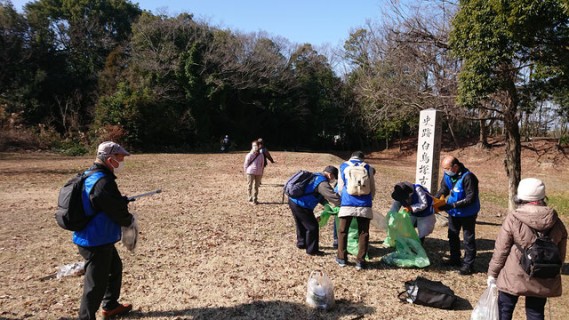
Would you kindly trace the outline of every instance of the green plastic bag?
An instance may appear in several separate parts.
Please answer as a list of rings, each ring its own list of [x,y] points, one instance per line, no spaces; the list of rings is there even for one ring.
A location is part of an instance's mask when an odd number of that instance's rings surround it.
[[[383,257],[381,260],[390,265],[394,265],[400,267],[416,267],[423,268],[429,266],[430,262],[424,249],[421,244],[418,236],[413,226],[408,212],[403,208],[397,212],[388,212],[388,224],[387,236],[384,242],[384,246],[395,247],[396,251],[389,254]]]
[[[357,219],[353,218],[348,231],[347,250],[349,254],[356,256],[358,252],[358,237],[359,239]],[[319,220],[319,228],[326,226],[331,216],[334,216],[336,223],[337,233],[340,225],[338,214],[340,207],[332,207],[328,204],[324,204],[324,210],[320,213]]]
[[[329,220],[332,215],[337,216],[338,213],[340,209],[339,207],[332,207],[328,204],[324,204],[324,210],[320,213],[319,220],[319,227],[321,228],[327,224]]]
[[[347,252],[353,256],[357,256],[359,250],[358,243],[359,237],[358,230],[358,226],[357,219],[353,218],[349,227],[347,239]],[[340,223],[339,219],[336,215],[336,225],[339,230]]]

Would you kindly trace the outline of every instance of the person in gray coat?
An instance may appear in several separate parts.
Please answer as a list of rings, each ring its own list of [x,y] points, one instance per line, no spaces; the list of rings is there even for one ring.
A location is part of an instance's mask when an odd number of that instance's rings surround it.
[[[498,234],[495,244],[493,255],[489,264],[487,286],[497,285],[498,297],[499,319],[511,319],[519,296],[526,296],[525,310],[527,319],[544,319],[544,308],[548,297],[556,297],[562,294],[561,274],[548,278],[542,278],[528,275],[520,264],[521,248],[528,248],[536,240],[538,232],[548,235],[558,247],[561,263],[565,260],[567,240],[568,234],[566,228],[555,210],[547,206],[545,202],[545,186],[541,180],[533,178],[528,178],[520,181],[517,191],[517,201],[519,205],[516,210],[508,214]]]

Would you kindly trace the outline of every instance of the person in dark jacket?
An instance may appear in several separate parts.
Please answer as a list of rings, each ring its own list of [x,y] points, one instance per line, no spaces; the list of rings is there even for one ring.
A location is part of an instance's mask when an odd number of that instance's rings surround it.
[[[546,204],[545,186],[541,180],[534,178],[527,178],[520,181],[517,190],[516,200],[518,207],[506,217],[496,239],[493,254],[488,269],[488,286],[496,285],[498,290],[498,299],[499,319],[511,320],[519,296],[525,296],[525,303],[526,319],[531,320],[544,319],[544,308],[548,297],[558,297],[562,295],[562,282],[560,272],[547,278],[528,275],[519,264],[522,253],[519,249],[531,247],[537,237],[537,232],[541,232],[550,238],[559,251],[559,272],[566,255],[568,233],[565,226],[558,216],[557,212]]]
[[[439,198],[441,195],[446,197],[446,204],[439,207],[439,211],[446,211],[448,214],[448,233],[450,252],[450,259],[444,263],[449,266],[455,266],[460,267],[459,274],[464,275],[469,275],[474,272],[473,266],[476,255],[475,226],[478,213],[480,209],[479,193],[478,188],[478,178],[471,172],[456,158],[452,156],[447,156],[440,162],[444,172],[439,191],[435,194],[435,198]],[[461,263],[460,242],[460,229],[463,228],[463,234],[464,258]]]
[[[312,178],[305,188],[303,196],[296,198],[289,197],[289,206],[292,212],[296,227],[297,242],[296,244],[299,249],[306,249],[307,254],[312,255],[321,255],[324,253],[319,250],[319,227],[318,222],[314,214],[314,208],[320,203],[327,201],[335,206],[340,206],[340,199],[337,193],[332,188],[329,182],[338,178],[338,169],[332,166],[327,166],[322,173],[314,173]]]
[[[265,146],[263,138],[259,138],[258,137],[257,142],[259,148],[259,152],[264,156],[264,166],[266,167],[269,161],[272,163],[274,163],[274,161],[269,151]]]
[[[130,154],[117,143],[108,141],[102,143],[98,146],[97,157],[93,166],[86,171],[94,171],[85,181],[83,189],[83,206],[87,215],[93,217],[84,229],[73,233],[73,241],[78,247],[80,255],[86,260],[83,293],[79,313],[79,319],[96,319],[96,313],[102,303],[102,317],[108,317],[126,314],[133,309],[131,304],[119,304],[119,299],[122,281],[122,263],[114,244],[121,239],[121,226],[127,227],[133,223],[133,216],[128,210],[128,201],[126,197],[122,196],[115,181],[117,175],[124,167],[124,158]]]

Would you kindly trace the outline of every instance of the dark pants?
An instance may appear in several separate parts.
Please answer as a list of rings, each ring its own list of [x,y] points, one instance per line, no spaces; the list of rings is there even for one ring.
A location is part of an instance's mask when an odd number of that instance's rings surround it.
[[[346,217],[340,217],[340,226],[338,232],[338,258],[347,261],[347,242],[349,227],[351,223],[353,218],[357,218],[358,228],[358,253],[356,259],[358,263],[365,262],[365,257],[367,253],[369,245],[369,231],[370,219],[362,217],[356,217],[348,216]]]
[[[498,299],[499,317],[500,320],[511,320],[516,305],[519,297],[514,295],[499,291]],[[525,312],[526,310],[526,320],[544,320],[544,308],[548,298],[530,297],[526,297]]]
[[[96,319],[96,313],[102,301],[102,308],[106,310],[111,310],[115,308],[119,305],[118,301],[120,293],[122,280],[122,262],[114,245],[113,244],[94,247],[84,247],[78,246],[80,255],[86,260],[85,269],[83,294],[80,307],[79,314],[79,319]]]
[[[338,241],[338,237],[337,228],[336,219],[334,216],[331,218],[335,219],[333,221],[333,234],[334,244],[337,245]]]
[[[476,253],[475,228],[477,215],[466,217],[453,217],[449,215],[448,218],[448,235],[450,251],[450,259],[454,261],[460,261],[461,254],[460,251],[460,229],[463,229],[464,258],[462,264],[467,267],[472,268],[475,259]]]
[[[297,247],[301,248],[305,247],[308,254],[312,254],[319,251],[319,227],[318,222],[314,214],[313,210],[301,207],[296,204],[289,199],[289,206],[292,212],[296,225]]]

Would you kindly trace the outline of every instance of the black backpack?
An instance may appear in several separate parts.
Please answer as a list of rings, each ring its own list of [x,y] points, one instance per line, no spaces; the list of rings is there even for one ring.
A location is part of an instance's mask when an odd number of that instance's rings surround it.
[[[419,276],[414,280],[405,282],[405,290],[398,295],[401,302],[405,302],[432,307],[446,309],[452,309],[453,306],[457,298],[452,289],[439,281],[433,281],[423,277]]]
[[[554,278],[560,274],[562,266],[561,258],[558,246],[556,245],[548,235],[550,230],[545,233],[539,232],[528,226],[536,236],[536,240],[526,248],[522,248],[519,244],[515,244],[521,253],[521,257],[519,263],[522,268],[530,277],[541,278]]]
[[[87,216],[84,209],[82,201],[82,191],[84,183],[87,177],[88,177],[96,171],[87,171],[89,172],[79,173],[65,184],[60,190],[58,200],[58,207],[55,216],[57,223],[61,228],[72,231],[79,231],[84,229],[90,221],[92,217]]]
[[[314,175],[313,173],[305,170],[301,170],[296,173],[285,183],[283,191],[286,195],[292,198],[298,198],[304,195],[304,191],[306,187],[313,177]]]

